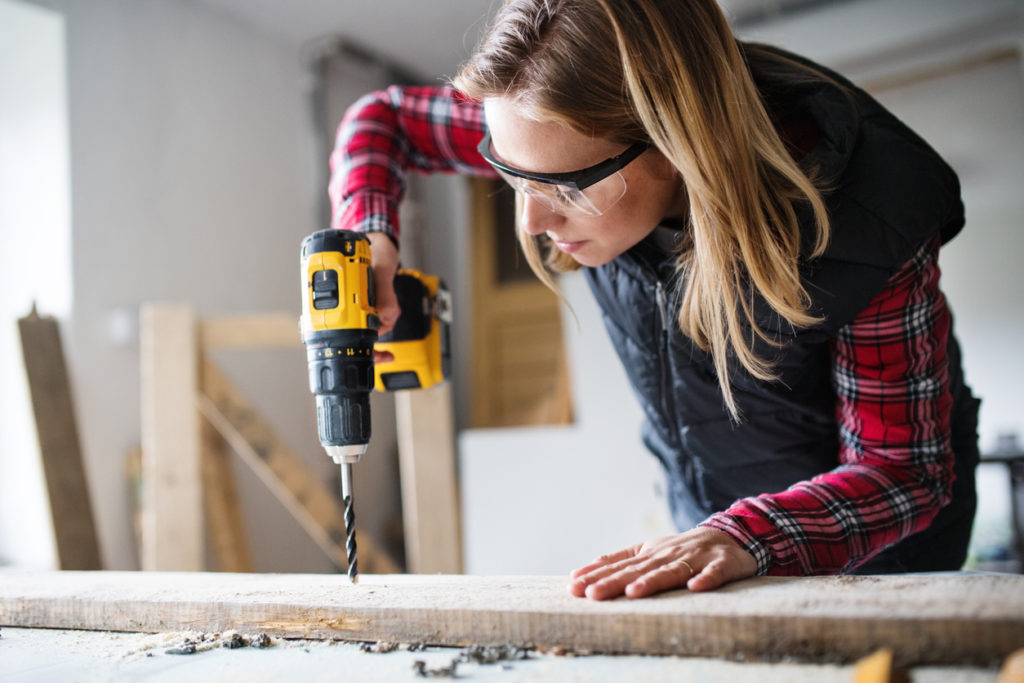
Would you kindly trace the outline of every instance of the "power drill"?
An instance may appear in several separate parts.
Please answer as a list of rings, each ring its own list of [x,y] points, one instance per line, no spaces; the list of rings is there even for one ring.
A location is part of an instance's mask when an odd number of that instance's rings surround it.
[[[451,298],[442,280],[414,270],[399,270],[393,283],[402,313],[391,332],[380,337],[369,240],[363,233],[331,229],[316,232],[302,240],[301,253],[303,306],[300,329],[307,352],[310,389],[316,398],[318,433],[322,446],[341,469],[342,494],[345,507],[346,543],[349,579],[355,584],[358,576],[354,515],[352,467],[366,451],[371,434],[370,391],[427,388],[444,380],[450,375],[450,342]],[[374,344],[379,350],[392,352],[394,361],[374,367]]]

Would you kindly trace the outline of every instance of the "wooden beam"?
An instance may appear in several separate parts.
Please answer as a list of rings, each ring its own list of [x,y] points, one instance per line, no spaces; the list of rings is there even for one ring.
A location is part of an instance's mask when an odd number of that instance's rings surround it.
[[[214,318],[204,318],[199,324],[200,342],[204,352],[220,349],[241,349],[298,348],[302,342],[298,326],[298,315],[288,313],[265,313],[259,314],[226,316]]]
[[[195,405],[197,390],[197,338],[195,313],[189,306],[170,304],[147,304],[142,307],[140,317],[141,393],[141,425],[143,456],[143,482],[141,524],[141,563],[144,570],[202,570],[204,566],[204,551],[199,420]]]
[[[188,629],[216,632],[232,629],[291,637],[459,645],[529,644],[578,652],[758,658],[796,657],[819,661],[853,661],[883,647],[891,649],[898,664],[987,664],[1000,660],[1024,644],[1024,577],[1009,575],[908,575],[749,579],[709,593],[670,592],[650,599],[597,602],[568,596],[565,577],[382,576],[366,575],[354,586],[344,576],[107,572],[0,572],[0,626],[155,632]]]
[[[213,565],[216,570],[230,572],[253,572],[251,555],[230,456],[230,449],[224,438],[205,418],[201,424],[202,463],[204,510]]]
[[[291,452],[242,394],[210,360],[204,358],[202,365],[202,395],[199,401],[200,411],[292,515],[339,569],[346,568],[344,513],[339,502],[301,460]],[[357,539],[361,566],[375,573],[392,573],[400,571],[392,559],[366,534],[358,532]]]
[[[450,382],[445,382],[429,389],[400,391],[395,394],[396,415],[407,566],[411,573],[439,573],[456,574],[462,572],[462,555],[460,515],[454,440],[454,424]]]
[[[24,361],[53,523],[59,567],[63,569],[101,569],[101,562],[98,541],[90,500],[88,482],[83,462],[68,373],[57,321],[51,316],[39,316],[34,305],[30,314],[18,320]]]

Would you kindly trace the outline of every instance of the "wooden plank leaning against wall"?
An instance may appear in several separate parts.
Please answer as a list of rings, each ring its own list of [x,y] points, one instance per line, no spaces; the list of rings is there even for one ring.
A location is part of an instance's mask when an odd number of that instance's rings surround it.
[[[67,368],[57,320],[49,316],[39,316],[34,303],[30,314],[18,320],[23,356],[51,513],[59,569],[92,570],[102,568],[99,546],[80,443]]]

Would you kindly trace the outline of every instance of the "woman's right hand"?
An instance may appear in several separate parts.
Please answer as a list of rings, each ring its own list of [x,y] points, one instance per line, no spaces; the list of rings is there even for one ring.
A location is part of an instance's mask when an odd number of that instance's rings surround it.
[[[370,245],[376,300],[377,313],[382,325],[378,331],[380,336],[390,331],[401,314],[394,288],[394,280],[398,267],[398,249],[390,237],[383,232],[367,233]],[[393,354],[374,350],[374,363],[389,362],[393,360]]]

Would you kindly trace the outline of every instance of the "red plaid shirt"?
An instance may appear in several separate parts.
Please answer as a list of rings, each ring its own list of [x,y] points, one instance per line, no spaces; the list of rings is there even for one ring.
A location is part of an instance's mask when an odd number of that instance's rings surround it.
[[[939,286],[938,239],[923,246],[854,320],[842,328],[832,343],[832,372],[840,434],[836,468],[782,491],[744,499],[701,523],[729,534],[756,557],[759,574],[797,575],[841,572],[854,568],[888,546],[927,527],[950,497],[953,478],[953,455],[950,443],[950,397],[946,350],[950,316]],[[483,133],[482,106],[445,87],[392,88],[366,96],[349,109],[339,127],[331,163],[332,227],[364,231],[381,231],[398,238],[398,205],[404,192],[404,171],[465,173],[497,177],[475,149]]]

